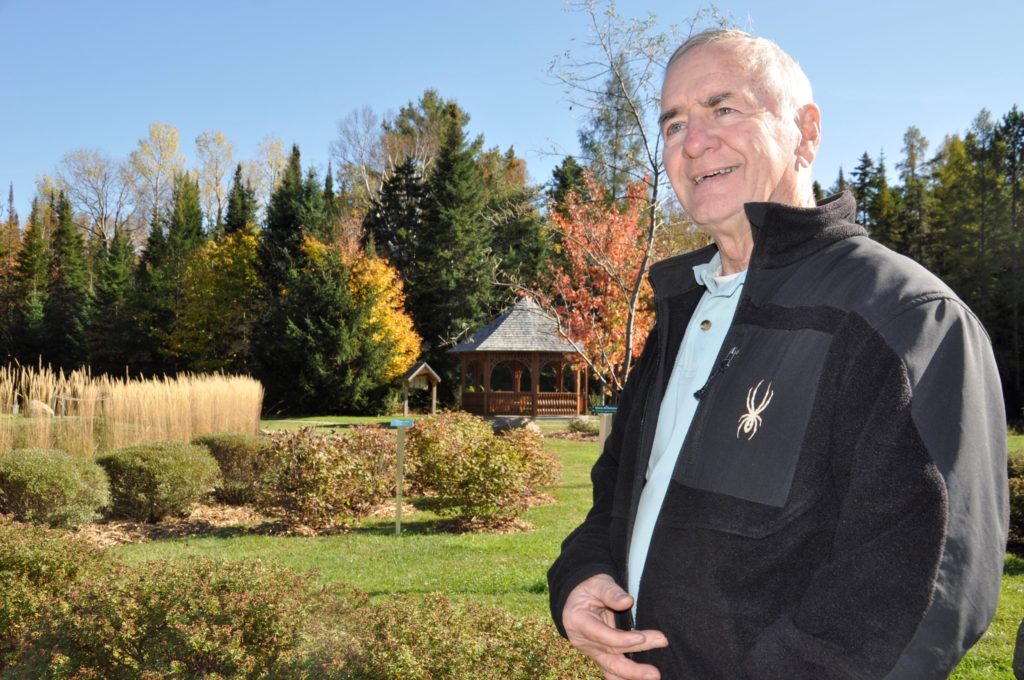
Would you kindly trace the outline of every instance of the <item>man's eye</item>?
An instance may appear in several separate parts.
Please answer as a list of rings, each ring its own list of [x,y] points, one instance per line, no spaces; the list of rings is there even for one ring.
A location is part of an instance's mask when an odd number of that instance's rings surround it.
[[[729,107],[719,107],[716,111],[716,115],[719,116],[727,115],[735,112],[735,110]]]
[[[672,122],[666,125],[665,132],[665,136],[671,136],[680,131],[684,128],[683,123],[679,122]]]

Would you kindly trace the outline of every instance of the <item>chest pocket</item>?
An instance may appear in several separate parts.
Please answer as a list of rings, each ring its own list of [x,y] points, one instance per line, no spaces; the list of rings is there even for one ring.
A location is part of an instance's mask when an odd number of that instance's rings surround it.
[[[779,330],[759,328],[745,334],[739,353],[727,371],[719,376],[698,412],[692,431],[673,474],[673,481],[686,487],[715,493],[778,508],[787,504],[804,441],[831,335],[815,330]]]

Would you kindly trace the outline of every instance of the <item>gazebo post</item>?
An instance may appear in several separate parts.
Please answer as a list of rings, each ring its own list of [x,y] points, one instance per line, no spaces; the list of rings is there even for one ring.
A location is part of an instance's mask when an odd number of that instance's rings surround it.
[[[531,411],[531,418],[536,419],[538,415],[539,397],[540,369],[539,352],[531,352],[531,400],[532,404]]]

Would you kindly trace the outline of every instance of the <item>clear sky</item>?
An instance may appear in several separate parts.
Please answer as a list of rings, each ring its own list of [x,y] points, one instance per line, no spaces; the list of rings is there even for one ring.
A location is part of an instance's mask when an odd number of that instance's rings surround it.
[[[63,154],[77,148],[98,148],[117,158],[125,157],[154,120],[172,124],[181,131],[182,149],[192,163],[195,137],[206,128],[222,131],[233,144],[239,160],[255,157],[260,139],[269,134],[300,146],[305,162],[325,169],[339,120],[354,109],[368,105],[380,114],[395,110],[431,86],[471,113],[470,132],[484,134],[486,146],[512,147],[527,160],[533,181],[546,182],[559,158],[548,151],[575,152],[581,111],[571,109],[562,90],[546,70],[553,57],[581,44],[588,34],[585,15],[568,10],[561,0],[312,1],[177,0],[173,2],[49,0],[0,0],[0,211],[6,206],[7,186],[13,181],[18,212],[25,219],[38,175],[53,172]],[[778,0],[722,0],[716,4],[743,28],[773,39],[800,61],[811,79],[824,119],[823,145],[814,172],[824,186],[832,185],[841,164],[848,173],[865,150],[875,157],[884,148],[890,172],[900,158],[904,130],[917,124],[935,149],[946,134],[965,131],[982,107],[1001,117],[1014,104],[1024,107],[1024,68],[1019,49],[1024,18],[1024,1],[881,0],[797,2]],[[665,26],[691,18],[701,4],[676,0],[621,0],[616,6],[624,17],[655,15]]]

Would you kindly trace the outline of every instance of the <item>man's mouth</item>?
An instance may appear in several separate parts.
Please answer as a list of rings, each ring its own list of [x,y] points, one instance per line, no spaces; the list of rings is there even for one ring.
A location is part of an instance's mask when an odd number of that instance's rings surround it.
[[[703,183],[707,179],[720,175],[728,174],[735,170],[739,166],[730,166],[732,167],[723,168],[694,178],[692,182],[696,185]]]

